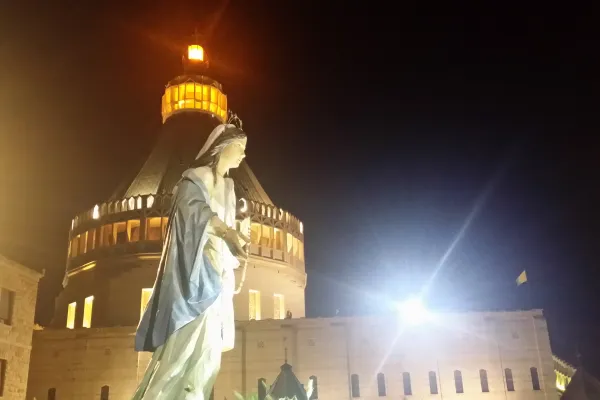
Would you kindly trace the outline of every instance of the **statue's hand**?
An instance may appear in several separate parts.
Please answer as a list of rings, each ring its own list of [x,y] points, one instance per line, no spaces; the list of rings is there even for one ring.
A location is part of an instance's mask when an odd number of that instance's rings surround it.
[[[227,245],[232,254],[237,257],[242,258],[247,258],[248,254],[247,255],[246,245],[241,243],[248,243],[247,238],[239,232],[234,229],[228,229],[223,237],[223,239]]]

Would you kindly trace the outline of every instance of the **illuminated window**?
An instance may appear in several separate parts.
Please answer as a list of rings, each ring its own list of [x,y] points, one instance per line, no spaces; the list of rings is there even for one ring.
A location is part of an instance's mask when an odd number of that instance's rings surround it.
[[[538,372],[537,369],[538,368],[532,367],[530,368],[530,372],[532,380],[532,384],[533,390],[537,391],[541,390]]]
[[[289,233],[287,233],[286,238],[286,245],[287,249],[286,249],[288,253],[291,253],[293,248],[293,236]]]
[[[412,390],[410,373],[406,372],[405,372],[401,375],[403,375],[403,385],[404,395],[412,395]]]
[[[261,305],[260,292],[255,290],[249,290],[249,320],[261,320]]]
[[[96,230],[94,229],[87,232],[87,251],[89,251],[94,250],[95,246]]]
[[[78,255],[79,245],[79,235],[78,235],[72,239],[71,251],[71,255],[72,257],[76,257]]]
[[[76,304],[76,302],[73,302],[68,305],[67,318],[66,327],[70,329],[74,329],[75,325]]]
[[[161,217],[153,217],[151,218],[147,218],[146,229],[146,240],[150,240],[155,241],[161,240]]]
[[[514,386],[514,382],[513,377],[512,370],[508,368],[505,369],[505,373],[506,385],[507,391],[513,391],[515,390]]]
[[[274,294],[273,298],[274,300],[274,319],[284,319],[285,317],[285,311],[284,296],[280,294]]]
[[[489,392],[489,387],[488,380],[487,371],[483,369],[482,368],[479,372],[480,378],[481,391],[485,393],[488,392]]]
[[[153,206],[154,202],[154,198],[151,194],[149,197],[148,195],[147,202],[147,208],[151,208]]]
[[[142,288],[141,303],[141,309],[140,316],[142,316],[144,312],[152,294],[153,290],[153,288],[144,288],[143,290]]]
[[[455,387],[456,393],[464,393],[463,382],[462,375],[461,371],[457,370],[455,370],[454,373],[454,377]]]
[[[140,220],[129,220],[127,223],[127,235],[130,243],[131,242],[135,242],[139,241],[140,237]]]
[[[201,110],[212,114],[222,121],[226,120],[227,114],[227,97],[220,89],[212,85],[191,82],[168,87],[165,92],[162,98],[162,109],[163,123],[174,111],[187,109],[196,110]]]
[[[277,228],[274,228],[274,243],[273,248],[277,250],[283,250],[283,234],[281,230]]]
[[[93,210],[92,217],[94,219],[99,219],[100,216],[99,207],[98,205],[95,205]]]
[[[252,245],[253,244],[258,244],[260,243],[261,233],[261,225],[257,223],[251,223],[251,231],[250,235]]]
[[[378,395],[379,397],[383,397],[387,396],[386,389],[385,377],[383,373],[378,373],[377,376],[377,381]]]
[[[429,374],[429,378],[430,394],[438,394],[437,374],[434,371],[430,371]]]
[[[304,261],[304,244],[300,239],[298,242],[298,256],[299,260]]]
[[[260,242],[260,246],[271,247],[271,241],[273,228],[269,226],[263,224],[262,229],[262,234]]]
[[[94,296],[89,296],[85,298],[84,305],[83,321],[82,326],[85,328],[91,328],[92,312]]]
[[[351,396],[354,398],[359,398],[360,396],[360,391],[359,376],[356,374],[352,374],[351,377]]]
[[[204,61],[204,50],[202,46],[196,45],[192,45],[188,46],[188,59],[191,60]]]
[[[298,239],[294,237],[293,240],[293,255],[294,257],[298,257]]]

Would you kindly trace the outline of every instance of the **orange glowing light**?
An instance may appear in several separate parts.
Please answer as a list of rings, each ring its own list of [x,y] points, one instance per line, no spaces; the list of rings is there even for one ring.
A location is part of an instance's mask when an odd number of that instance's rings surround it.
[[[204,50],[202,46],[198,45],[189,45],[188,48],[188,60],[204,61]]]

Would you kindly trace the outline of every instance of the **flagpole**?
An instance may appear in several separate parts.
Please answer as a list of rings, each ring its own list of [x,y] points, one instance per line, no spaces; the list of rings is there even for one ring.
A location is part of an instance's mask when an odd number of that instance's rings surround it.
[[[531,289],[530,285],[531,285],[529,281],[528,281],[525,283],[526,287],[527,304],[528,310],[529,310],[533,309],[532,305],[531,294]]]

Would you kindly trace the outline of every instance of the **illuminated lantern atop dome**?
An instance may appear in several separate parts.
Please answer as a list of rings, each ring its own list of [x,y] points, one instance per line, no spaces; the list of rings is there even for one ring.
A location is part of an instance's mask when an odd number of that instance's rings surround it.
[[[189,45],[188,48],[188,59],[192,61],[205,61],[204,56],[204,50],[202,46],[198,45]]]

